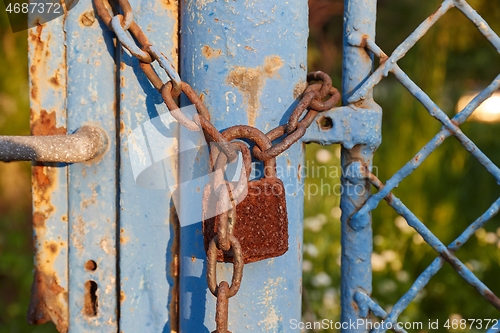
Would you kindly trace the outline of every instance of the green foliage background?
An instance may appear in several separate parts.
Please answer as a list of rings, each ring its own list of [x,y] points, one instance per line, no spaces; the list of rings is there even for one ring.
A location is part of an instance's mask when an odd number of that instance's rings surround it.
[[[449,139],[393,192],[446,244],[451,242],[500,195],[500,191],[493,177],[453,138]],[[459,97],[466,92],[483,88],[500,72],[499,55],[469,21],[457,10],[453,9],[435,25],[399,63],[403,70],[451,116]],[[311,175],[306,179],[305,231],[304,240],[304,319],[311,320],[326,318],[339,320],[340,250],[339,196],[333,190],[339,182],[339,147],[310,145],[307,150],[308,166],[326,166],[330,177]],[[35,327],[27,325],[25,319],[31,283],[32,255],[29,163],[0,163],[0,333],[55,332],[52,324]],[[373,213],[374,255],[373,297],[387,310],[409,289],[412,283],[436,256],[435,252],[418,237],[392,209],[383,201]],[[383,142],[376,155],[374,163],[379,178],[384,182],[417,153],[420,148],[440,130],[440,124],[394,79],[388,76],[375,89],[375,99],[383,108]],[[26,32],[11,33],[5,11],[0,5],[0,134],[29,134],[29,115]],[[424,321],[438,319],[443,322],[452,315],[467,318],[500,318],[499,314],[454,272],[452,268],[446,264],[400,318],[404,321]],[[342,1],[310,0],[309,70],[325,70],[331,74],[336,86],[340,88],[342,31]],[[388,54],[435,9],[441,1],[393,0],[379,0],[377,31],[377,42]],[[457,254],[496,294],[500,293],[499,217],[495,217],[484,230],[477,233]],[[500,164],[500,155],[495,139],[500,130],[500,125],[468,122],[461,128],[496,164]],[[469,0],[470,4],[485,18],[496,32],[500,33],[500,2],[488,0]],[[311,190],[327,182],[331,187],[330,193],[316,194]]]

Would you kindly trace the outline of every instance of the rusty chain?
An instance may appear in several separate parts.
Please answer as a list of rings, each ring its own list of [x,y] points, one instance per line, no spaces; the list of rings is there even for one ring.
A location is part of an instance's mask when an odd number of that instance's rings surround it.
[[[220,133],[210,121],[210,114],[206,106],[190,85],[182,81],[169,59],[151,43],[143,31],[134,20],[132,8],[128,0],[118,0],[113,7],[106,0],[94,0],[98,16],[109,29],[114,32],[123,47],[139,60],[140,67],[153,86],[161,95],[172,116],[182,125],[192,131],[203,130],[208,142],[217,143],[211,147],[211,166],[217,171],[213,184],[213,190],[219,197],[217,209],[220,213],[217,235],[211,240],[207,254],[207,280],[210,291],[217,298],[216,321],[216,333],[228,333],[228,300],[238,292],[243,274],[243,257],[240,243],[232,234],[236,217],[235,201],[242,195],[247,195],[241,191],[247,187],[241,185],[241,181],[247,181],[250,174],[251,164],[251,155],[262,161],[271,160],[286,150],[301,138],[319,113],[330,109],[336,105],[341,98],[337,89],[333,87],[331,78],[323,72],[314,72],[307,75],[308,84],[287,123],[279,126],[266,133],[248,125],[236,125]],[[233,252],[233,274],[231,286],[224,280],[217,285],[216,273],[217,255],[218,250]],[[228,161],[232,162],[236,160],[238,152],[242,152],[244,167],[236,187],[223,180],[222,170]],[[181,111],[175,100],[182,93],[194,104],[198,113],[189,120]],[[155,60],[170,78],[165,84],[157,74],[151,64]],[[232,142],[232,140],[245,138],[255,143],[251,154],[245,142]],[[275,161],[270,161],[269,169],[275,168]],[[230,209],[223,209],[231,204]],[[122,14],[117,13],[121,8]],[[280,138],[279,142],[272,144]]]

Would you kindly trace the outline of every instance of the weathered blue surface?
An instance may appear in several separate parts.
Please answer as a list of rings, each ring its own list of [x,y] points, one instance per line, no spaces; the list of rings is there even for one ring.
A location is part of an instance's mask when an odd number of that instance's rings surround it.
[[[68,133],[72,133],[85,124],[99,125],[110,139],[106,153],[96,160],[69,166],[68,179],[69,213],[69,280],[70,332],[116,332],[118,327],[116,256],[117,189],[116,130],[116,73],[112,35],[107,29],[102,27],[96,19],[92,25],[85,26],[81,22],[82,14],[93,11],[92,2],[87,1],[79,3],[69,12],[65,21],[67,62],[68,66],[67,93]],[[97,316],[92,316],[89,307],[90,300],[85,301],[85,294],[91,294],[84,286],[90,281],[97,283]],[[85,267],[88,260],[93,260],[98,265],[94,271]]]
[[[175,161],[165,159],[164,166],[157,156],[159,151],[154,145],[162,143],[165,138],[161,133],[168,134],[158,115],[169,113],[160,95],[149,82],[139,67],[139,61],[119,48],[120,71],[119,75],[120,103],[119,120],[120,136],[120,172],[119,191],[120,201],[119,222],[120,238],[119,253],[120,275],[120,331],[125,333],[148,332],[169,332],[176,330],[176,313],[171,313],[170,309],[175,292],[174,259],[176,255],[175,222],[172,218],[171,198],[165,183],[163,168],[175,169]],[[135,19],[153,44],[176,63],[177,33],[177,6],[173,4],[167,5],[162,1],[151,1],[131,1]],[[137,183],[132,170],[134,162],[130,160],[130,153],[134,148],[129,140],[135,129],[145,135],[149,144],[139,149],[145,155],[147,167],[161,169],[160,177],[155,179],[157,187],[149,188]],[[155,64],[158,73],[166,80],[166,74]],[[165,147],[167,152],[172,147]],[[153,134],[160,135],[156,139]]]
[[[184,2],[181,17],[181,78],[192,85],[198,94],[202,94],[216,127],[221,130],[236,124],[247,124],[256,127],[265,132],[287,121],[296,98],[304,89],[306,76],[307,2],[295,0],[284,2],[229,2],[188,0]],[[245,265],[241,288],[237,295],[229,300],[229,329],[233,332],[267,331],[274,332],[289,332],[291,319],[300,320],[301,297],[302,227],[303,203],[302,180],[297,178],[299,166],[303,159],[303,147],[298,143],[277,158],[278,173],[287,188],[287,205],[289,221],[289,250],[284,256],[251,264]],[[200,222],[181,228],[180,323],[182,332],[211,332],[215,327],[215,298],[207,288],[205,273],[206,261]],[[230,280],[232,268],[230,264],[218,264],[217,274],[219,279]],[[182,165],[181,177],[197,172],[194,167]],[[193,204],[190,208],[194,214],[201,214],[200,204]],[[193,200],[195,193],[180,193],[185,200]],[[209,162],[201,160],[200,164],[206,167]]]
[[[50,314],[48,319],[58,322],[56,325],[58,329],[66,329],[68,324],[68,300],[67,296],[68,288],[68,210],[67,169],[65,165],[43,164],[33,165],[32,174],[33,223],[35,275],[36,288],[34,288],[28,316],[29,320],[38,320],[40,314],[46,311]],[[30,76],[30,87],[31,129],[32,135],[62,134],[66,133],[66,61],[65,50],[62,46],[65,42],[65,34],[63,30],[64,17],[59,17],[39,27],[28,29],[28,40]],[[55,79],[58,84],[50,84]]]
[[[337,107],[319,114],[316,121],[311,124],[303,138],[302,141],[307,142],[315,142],[323,145],[336,144],[340,144],[347,149],[351,149],[355,146],[361,144],[366,145],[374,149],[380,145],[381,139],[382,112],[378,109],[373,110],[352,106]],[[320,126],[322,118],[330,118],[333,125],[331,129],[325,129]]]
[[[372,276],[371,265],[372,241],[371,216],[369,212],[361,215],[354,221],[352,216],[364,203],[370,195],[371,188],[361,171],[371,168],[373,155],[376,145],[369,146],[370,142],[380,143],[381,132],[379,128],[373,135],[374,139],[359,144],[351,149],[343,147],[341,157],[342,171],[342,193],[340,206],[342,210],[341,223],[341,243],[342,247],[341,264],[341,321],[348,324],[359,321],[357,319],[367,320],[368,313],[358,308],[354,299],[355,293],[361,291],[369,295],[372,289],[371,282]],[[342,97],[343,105],[348,105],[349,98],[371,73],[372,67],[372,57],[362,48],[348,44],[349,36],[354,33],[358,33],[374,39],[375,35],[376,0],[363,1],[355,0],[346,0],[344,10],[344,38],[342,88]],[[371,92],[368,92],[363,101],[354,104],[357,108],[380,111],[380,107],[373,101]],[[356,325],[355,329],[343,328],[341,332],[365,332],[366,330],[363,325]],[[362,132],[364,124],[352,122],[351,132]],[[352,229],[352,223],[361,222],[365,227],[359,230]]]

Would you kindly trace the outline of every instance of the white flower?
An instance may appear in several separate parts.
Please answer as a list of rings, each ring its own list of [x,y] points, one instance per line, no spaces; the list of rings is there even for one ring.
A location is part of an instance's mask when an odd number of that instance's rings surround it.
[[[311,271],[313,267],[313,265],[311,261],[307,260],[303,260],[302,267],[302,271],[307,272]]]
[[[417,233],[413,237],[413,243],[417,245],[424,243],[425,241],[421,235]]]
[[[336,206],[337,207],[333,207],[331,211],[331,216],[336,219],[340,219],[342,211],[341,211],[340,207]]]
[[[318,256],[319,252],[319,251],[315,245],[313,244],[304,244],[303,246],[304,252],[310,256],[310,257],[314,258]]]
[[[312,284],[316,287],[325,287],[330,285],[331,283],[331,279],[329,275],[324,272],[320,272],[312,278]]]
[[[326,163],[330,161],[332,157],[332,156],[331,152],[325,149],[319,149],[316,153],[316,160],[321,163]]]
[[[377,253],[373,252],[371,258],[372,270],[377,272],[379,271],[383,271],[386,267],[386,262],[385,258],[381,255]]]
[[[401,282],[407,282],[409,279],[409,273],[405,271],[398,271],[396,274],[396,278]]]
[[[404,217],[400,216],[399,216],[394,220],[395,224],[400,231],[406,234],[409,234],[414,232],[415,230],[410,226],[408,224]]]
[[[484,238],[484,241],[488,244],[495,244],[497,242],[498,238],[496,234],[492,232],[487,232]]]
[[[327,223],[327,219],[326,215],[322,214],[318,214],[318,215],[312,217],[308,217],[304,219],[304,227],[314,232],[318,232],[322,229],[323,225]]]
[[[328,288],[325,292],[323,296],[323,305],[328,308],[333,308],[338,302],[338,293],[335,289],[331,288]]]

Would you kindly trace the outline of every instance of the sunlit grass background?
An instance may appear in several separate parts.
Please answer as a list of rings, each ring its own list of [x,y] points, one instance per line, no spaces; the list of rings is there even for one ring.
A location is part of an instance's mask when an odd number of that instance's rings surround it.
[[[393,192],[445,243],[449,243],[500,196],[500,191],[494,179],[454,138],[450,138]],[[453,115],[457,101],[464,93],[484,88],[500,73],[500,56],[458,10],[452,10],[436,24],[399,63],[412,79],[420,85],[449,116]],[[52,324],[36,327],[27,325],[25,320],[32,278],[32,255],[29,163],[0,163],[0,333],[56,332]],[[339,319],[340,271],[340,215],[337,176],[321,177],[310,175],[306,180],[306,190],[330,184],[331,193],[306,192],[303,279],[303,312],[305,320]],[[409,289],[412,283],[437,255],[384,201],[373,213],[374,242],[373,265],[373,296],[386,311]],[[421,148],[442,126],[391,76],[381,82],[375,90],[375,99],[383,108],[383,142],[376,154],[374,164],[380,179],[385,182]],[[0,6],[0,130],[0,134],[29,135],[29,115],[26,32],[12,34],[2,6]],[[461,279],[449,265],[445,265],[424,290],[400,317],[401,321],[426,321],[438,319],[443,323],[449,318],[500,318],[500,314],[471,287]],[[338,0],[310,0],[309,70],[324,70],[333,76],[335,86],[340,88],[343,2]],[[441,1],[395,0],[379,0],[377,31],[377,42],[388,54],[436,8]],[[495,217],[457,252],[457,256],[496,293],[500,294],[500,218]],[[463,131],[498,165],[500,161],[499,141],[500,125],[469,122],[462,126]],[[311,144],[307,148],[307,165],[311,167],[325,166],[329,170],[340,170],[340,147],[336,145],[325,147]],[[500,2],[486,0],[470,0],[470,4],[487,20],[496,32],[500,34]]]

